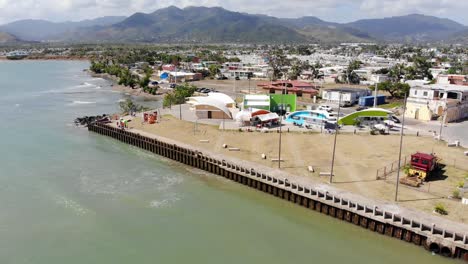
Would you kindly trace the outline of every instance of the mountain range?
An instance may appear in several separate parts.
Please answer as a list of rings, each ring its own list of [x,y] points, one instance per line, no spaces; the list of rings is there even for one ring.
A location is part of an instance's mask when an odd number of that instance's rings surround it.
[[[229,11],[219,7],[187,7],[182,9],[172,6],[149,13],[136,13],[128,17],[104,17],[96,19],[73,22],[56,23],[43,20],[21,20],[0,26],[0,32],[5,32],[25,41],[104,42],[196,43],[327,43],[350,42],[437,42],[466,41],[468,37],[468,27],[451,20],[416,14],[404,16],[375,19],[364,19],[349,23],[337,23],[324,21],[316,17],[310,16],[298,18],[280,18],[264,15],[251,14]]]
[[[0,44],[15,44],[19,42],[20,40],[16,37],[8,33],[2,32],[0,32]]]

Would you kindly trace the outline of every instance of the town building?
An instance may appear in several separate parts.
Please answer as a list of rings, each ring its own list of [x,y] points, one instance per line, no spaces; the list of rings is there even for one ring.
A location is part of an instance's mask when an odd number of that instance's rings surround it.
[[[242,110],[255,109],[266,110],[270,112],[274,112],[284,114],[287,112],[292,112],[296,111],[297,105],[297,98],[295,94],[288,94],[290,95],[282,94],[271,94],[267,95],[245,95],[244,97]]]
[[[445,123],[452,122],[468,118],[468,86],[458,85],[452,85],[434,84],[432,85],[416,86],[411,88],[407,102],[407,108],[405,112],[405,116],[411,118],[426,121],[433,120],[442,117]]]
[[[271,94],[277,94],[275,93],[284,94],[294,94],[298,97],[305,98],[312,98],[320,94],[315,85],[306,82],[296,81],[276,81],[274,82],[265,82],[257,84],[259,88],[264,90]]]
[[[466,75],[457,75],[451,74],[453,75],[438,75],[437,78],[437,84],[441,84],[446,85],[450,84],[455,85],[463,85],[468,86],[468,76]]]
[[[353,88],[336,88],[332,89],[326,89],[322,91],[322,99],[326,100],[329,104],[330,103],[338,104],[340,100],[340,94],[341,96],[341,105],[344,106],[351,106],[358,103],[359,102],[359,98],[362,97],[371,95],[371,91],[367,89]]]
[[[191,110],[194,110],[196,115],[198,119],[232,119],[233,115],[232,113],[235,109],[235,103],[233,99],[226,95],[221,93],[209,93],[208,96],[204,96],[190,97],[187,102],[191,106]]]
[[[201,80],[203,77],[201,73],[183,72],[168,72],[168,81],[172,83],[190,82],[193,81]]]

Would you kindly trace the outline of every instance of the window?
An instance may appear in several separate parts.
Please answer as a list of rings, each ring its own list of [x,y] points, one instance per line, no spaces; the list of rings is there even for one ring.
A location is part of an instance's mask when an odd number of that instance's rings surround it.
[[[450,99],[458,99],[458,93],[452,92],[448,92],[447,94],[447,98]]]
[[[429,161],[427,160],[422,160],[422,164],[427,165],[429,164]]]
[[[423,96],[427,97],[428,93],[429,92],[425,91],[423,92]]]
[[[417,90],[414,90],[414,95],[417,95]]]
[[[415,157],[413,157],[412,160],[412,162],[418,163],[419,162],[419,158]]]

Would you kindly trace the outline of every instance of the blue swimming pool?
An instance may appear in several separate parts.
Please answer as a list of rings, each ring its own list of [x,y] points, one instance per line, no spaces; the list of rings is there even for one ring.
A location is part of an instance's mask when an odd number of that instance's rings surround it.
[[[294,112],[288,115],[285,121],[285,122],[292,123],[302,126],[303,124],[307,122],[316,123],[321,123],[325,121],[329,120],[330,116],[327,112],[323,111],[315,110],[302,110],[304,111],[300,111]]]

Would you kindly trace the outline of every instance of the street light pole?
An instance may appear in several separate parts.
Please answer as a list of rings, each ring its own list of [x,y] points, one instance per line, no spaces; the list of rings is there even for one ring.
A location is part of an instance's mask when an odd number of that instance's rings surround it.
[[[443,116],[441,118],[441,122],[439,134],[438,140],[441,141],[442,139],[442,135],[443,125],[444,125],[447,113],[447,102],[445,99],[445,105],[443,113]]]
[[[378,84],[376,81],[375,85],[375,89],[374,100],[374,106],[372,107],[376,108],[377,106],[377,98],[378,88]]]
[[[180,102],[179,107],[179,115],[181,121],[182,119],[182,110],[181,105],[182,105]]]
[[[334,166],[335,156],[337,137],[338,133],[339,125],[338,123],[340,114],[341,106],[341,101],[342,95],[340,91],[339,94],[339,101],[336,125],[335,128],[334,143],[333,148],[332,159],[331,170],[330,174],[329,183],[331,184],[333,180]]]
[[[402,124],[400,134],[400,139],[399,154],[398,165],[396,183],[395,198],[395,202],[399,201],[398,200],[398,194],[399,182],[401,166],[402,144],[403,146],[403,134],[405,122],[405,114],[407,102],[407,96],[405,93],[405,96],[403,112]]]
[[[281,152],[282,134],[282,127],[283,109],[283,105],[284,91],[284,87],[283,90],[281,98],[281,106],[280,119],[279,136],[279,148],[278,163],[278,167],[280,170],[281,166]]]

